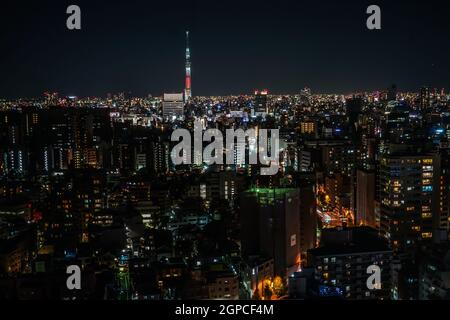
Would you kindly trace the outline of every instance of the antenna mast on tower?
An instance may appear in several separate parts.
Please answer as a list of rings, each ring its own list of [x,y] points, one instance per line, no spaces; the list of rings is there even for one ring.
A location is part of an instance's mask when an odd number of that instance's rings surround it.
[[[188,101],[192,98],[191,79],[191,58],[190,51],[189,38],[190,32],[186,30],[186,69],[185,90],[185,100]]]

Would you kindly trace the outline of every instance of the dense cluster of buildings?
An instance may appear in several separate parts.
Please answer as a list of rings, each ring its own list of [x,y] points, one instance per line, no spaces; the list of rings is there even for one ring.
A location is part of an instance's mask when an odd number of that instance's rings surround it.
[[[0,101],[0,299],[29,299],[284,299],[448,299],[450,291],[450,171],[449,165],[450,113],[450,96],[442,90],[423,88],[417,93],[399,93],[395,87],[381,92],[340,95],[312,94],[308,88],[295,95],[278,96],[261,89],[250,95],[219,97],[191,97],[189,69],[188,94],[167,94],[162,97],[133,98],[125,94],[96,98],[58,97],[57,93],[33,100]],[[272,176],[260,176],[259,166],[238,163],[240,149],[235,149],[235,165],[173,165],[171,133],[180,127],[191,131],[199,119],[204,129],[280,129],[279,172]],[[66,267],[79,264],[83,273],[81,290],[69,291],[66,286]],[[367,267],[380,266],[382,283],[380,291],[367,288]]]

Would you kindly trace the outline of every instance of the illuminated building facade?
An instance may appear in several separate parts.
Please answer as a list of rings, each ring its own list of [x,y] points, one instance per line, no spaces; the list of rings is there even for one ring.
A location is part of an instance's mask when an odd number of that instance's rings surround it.
[[[435,154],[427,153],[421,153],[416,150],[412,153],[401,149],[396,153],[393,149],[390,154],[383,155],[381,159],[380,172],[381,230],[382,234],[389,240],[395,252],[402,254],[411,253],[419,242],[433,238],[433,224],[434,198],[435,180],[438,175],[438,168]]]
[[[181,93],[179,94],[164,94],[163,109],[163,117],[168,118],[177,118],[183,116],[184,112],[184,103],[183,94]]]
[[[268,94],[269,94],[268,90],[264,90],[260,91],[256,90],[258,91],[255,91],[255,100],[254,111],[256,116],[260,115],[264,115],[269,113],[268,106]]]
[[[386,299],[390,297],[391,275],[391,260],[392,252],[385,240],[378,236],[376,231],[370,228],[364,227],[359,228],[335,229],[328,229],[323,233],[320,247],[308,251],[308,266],[314,269],[314,276],[316,284],[315,294],[320,297],[333,297],[342,299],[359,300]],[[375,264],[381,268],[381,290],[369,290],[367,286],[367,268]]]

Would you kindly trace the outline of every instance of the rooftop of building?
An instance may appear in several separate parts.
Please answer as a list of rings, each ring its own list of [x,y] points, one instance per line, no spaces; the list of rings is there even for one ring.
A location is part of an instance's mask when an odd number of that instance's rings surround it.
[[[269,195],[278,196],[283,196],[293,192],[298,192],[299,190],[300,189],[290,188],[252,188],[245,192],[245,193],[266,196],[271,196]]]
[[[388,245],[387,241],[379,236],[378,235],[375,230],[368,227],[357,227],[353,228],[338,228],[325,230],[322,236],[322,242],[321,247],[309,250],[308,253],[314,256],[333,256],[365,253],[378,252],[390,252],[391,250]]]

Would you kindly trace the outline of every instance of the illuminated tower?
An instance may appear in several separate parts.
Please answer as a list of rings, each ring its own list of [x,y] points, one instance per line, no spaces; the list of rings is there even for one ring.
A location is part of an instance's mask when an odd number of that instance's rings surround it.
[[[186,71],[185,90],[185,100],[187,101],[192,98],[191,81],[191,59],[189,43],[189,31],[186,31]]]

